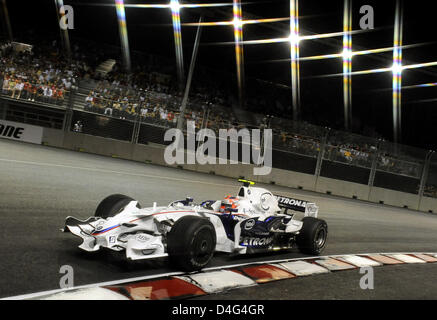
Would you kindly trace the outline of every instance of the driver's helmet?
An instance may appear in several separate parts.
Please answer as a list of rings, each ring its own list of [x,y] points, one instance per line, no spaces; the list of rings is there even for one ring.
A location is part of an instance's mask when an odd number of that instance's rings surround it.
[[[223,213],[227,213],[234,212],[238,211],[239,203],[239,197],[228,195],[221,202],[221,203],[219,211]]]

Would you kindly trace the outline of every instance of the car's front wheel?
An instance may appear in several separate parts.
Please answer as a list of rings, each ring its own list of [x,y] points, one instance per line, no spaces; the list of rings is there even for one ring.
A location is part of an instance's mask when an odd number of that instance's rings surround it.
[[[328,228],[327,223],[323,220],[312,217],[306,217],[302,219],[303,224],[302,228],[297,236],[296,241],[299,249],[302,253],[309,254],[318,255],[322,252],[325,247],[328,233]]]
[[[209,263],[213,256],[216,244],[216,233],[213,225],[208,219],[194,216],[186,216],[177,220],[167,236],[167,249],[170,260],[174,265],[186,271],[194,271],[202,269]]]

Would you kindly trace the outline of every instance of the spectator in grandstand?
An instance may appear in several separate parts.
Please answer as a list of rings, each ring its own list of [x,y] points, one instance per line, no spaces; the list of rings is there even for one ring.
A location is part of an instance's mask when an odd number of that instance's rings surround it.
[[[29,88],[30,84],[28,80],[29,79],[26,79],[23,84],[23,86],[21,94],[21,98],[27,100],[29,96]]]
[[[9,89],[9,76],[6,75],[4,78],[3,83],[2,89],[2,93],[6,95],[7,93],[8,95]]]
[[[22,91],[24,88],[24,84],[22,80],[17,80],[17,82],[15,86],[15,90],[14,92],[15,96],[16,99],[20,99],[22,92]],[[14,96],[12,96],[13,97],[14,99]]]
[[[87,112],[88,111],[92,109],[93,102],[94,100],[93,96],[93,92],[91,90],[90,92],[86,98],[85,99],[85,104],[84,108]]]
[[[113,111],[114,116],[118,117],[120,115],[121,109],[121,105],[119,100],[117,100],[117,102],[116,100],[114,104],[113,102]]]
[[[11,78],[9,81],[9,93],[7,94],[11,94],[14,95],[16,82],[14,78]]]
[[[61,88],[56,89],[56,92],[57,104],[62,105],[64,103],[65,97],[65,92],[64,88],[61,87]]]
[[[144,106],[142,108],[141,106],[140,113],[141,117],[146,117],[148,112],[148,108]]]
[[[36,88],[36,101],[42,101],[42,100],[44,93],[44,89],[42,85],[37,85]]]
[[[73,131],[76,132],[81,133],[83,130],[83,125],[81,121],[80,120],[78,121],[74,124]]]
[[[53,95],[53,91],[50,85],[50,84],[46,85],[45,84],[44,91],[44,101],[48,103],[50,103],[52,99]]]
[[[167,120],[167,111],[165,109],[161,108],[160,109],[160,116],[161,120]]]

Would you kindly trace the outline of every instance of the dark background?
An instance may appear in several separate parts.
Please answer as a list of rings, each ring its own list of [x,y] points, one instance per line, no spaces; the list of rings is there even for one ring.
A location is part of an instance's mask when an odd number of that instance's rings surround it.
[[[342,72],[342,58],[300,62],[301,82],[301,104],[302,120],[315,124],[339,129],[343,129],[343,77],[324,77]],[[379,74],[353,76],[353,132],[392,139],[392,74],[388,72]],[[131,51],[142,51],[167,57],[175,64],[172,19],[170,9],[148,9],[126,8],[129,42]],[[437,102],[421,102],[421,100],[437,98],[437,87],[402,90],[402,143],[428,149],[437,149],[437,136],[434,131],[437,120]],[[404,45],[423,43],[428,44],[403,51],[404,64],[437,61],[437,49],[435,27],[435,12],[430,2],[422,0],[410,1],[404,0]],[[64,4],[73,5],[75,17],[75,29],[69,31],[72,46],[77,38],[87,39],[97,42],[120,46],[117,17],[113,0],[85,1],[65,0]],[[43,37],[54,39],[60,36],[54,0],[15,1],[6,0],[15,40],[24,39],[37,45],[37,39]],[[290,65],[288,61],[276,62],[272,60],[289,59],[289,45],[285,43],[244,46],[245,62],[246,97],[250,99],[251,92],[258,90],[252,84],[251,79],[259,79],[290,87]],[[234,40],[232,26],[204,27],[197,63],[221,71],[222,76],[216,82],[227,83],[236,94],[235,58],[234,46],[230,44],[224,45],[218,42],[230,42]],[[373,49],[393,46],[393,32],[395,1],[353,0],[353,30],[359,30],[359,8],[363,5],[372,5],[375,13],[375,30],[352,36],[353,50]],[[301,36],[316,33],[338,32],[343,30],[343,0],[320,1],[309,0],[299,2]],[[289,13],[289,0],[246,2],[243,6],[243,19],[288,17]],[[285,37],[289,34],[289,21],[244,26],[244,40]],[[342,37],[321,40],[301,42],[300,51],[301,57],[342,52]],[[197,22],[201,12],[205,15],[204,21],[232,21],[232,6],[213,9],[182,9],[181,22]],[[353,57],[353,71],[388,67],[392,65],[392,51],[385,53]],[[403,85],[411,85],[437,81],[437,68],[421,68],[403,72]],[[188,67],[196,31],[196,27],[182,27],[182,34],[186,71]],[[169,1],[128,1],[124,4],[145,3],[168,3]],[[291,99],[281,116],[291,117]],[[283,94],[291,96],[288,89],[283,89]],[[194,1],[191,3],[202,3],[214,1]],[[3,35],[6,28],[1,24]],[[245,106],[250,110],[250,102]]]

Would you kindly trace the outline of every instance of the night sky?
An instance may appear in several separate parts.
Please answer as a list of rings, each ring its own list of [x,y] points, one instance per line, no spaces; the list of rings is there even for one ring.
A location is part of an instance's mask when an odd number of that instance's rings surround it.
[[[326,75],[342,73],[342,58],[316,61],[304,61],[300,63],[301,86],[301,105],[302,119],[315,124],[339,129],[343,129],[343,77],[325,77]],[[392,140],[392,73],[353,76],[352,101],[353,132],[368,134],[375,132],[387,139]],[[437,87],[402,90],[402,143],[423,148],[437,150],[437,102],[421,102],[422,100],[437,99]],[[172,21],[169,9],[141,9],[127,8],[126,12],[130,49],[167,56],[175,64]],[[403,50],[403,65],[437,61],[436,14],[429,1],[419,0],[412,1],[404,0],[404,45],[423,43],[425,45]],[[75,16],[75,29],[69,32],[72,42],[77,38],[83,38],[120,47],[117,18],[114,6],[102,6],[115,3],[109,0],[82,1],[64,0],[64,4],[73,5]],[[272,60],[289,59],[289,43],[244,46],[246,89],[247,94],[255,90],[250,79],[259,79],[290,87],[290,65],[288,61],[276,62]],[[15,39],[28,39],[31,32],[53,38],[60,38],[54,0],[40,0],[26,1],[6,0]],[[354,51],[393,46],[393,30],[395,6],[395,0],[353,0],[353,30],[359,30],[360,8],[363,4],[373,6],[375,14],[375,30],[351,36]],[[218,45],[217,42],[233,42],[233,26],[204,27],[198,58],[199,64],[222,71],[228,78],[228,84],[236,86],[234,45]],[[314,0],[300,0],[299,5],[301,35],[320,33],[339,32],[343,30],[343,0],[318,1]],[[289,13],[289,1],[254,1],[243,4],[243,19],[288,17]],[[287,37],[289,32],[289,21],[244,26],[244,40]],[[342,51],[342,37],[300,42],[300,57],[338,53]],[[202,12],[206,21],[232,21],[232,6],[216,9],[186,9],[181,12],[181,22],[197,22]],[[353,71],[390,67],[393,62],[391,52],[353,57]],[[403,71],[403,85],[407,86],[437,81],[437,67]],[[196,31],[196,27],[183,27],[182,32],[186,71],[188,67]],[[170,1],[125,1],[125,3],[167,3]],[[291,99],[284,112],[291,118]],[[5,25],[0,24],[3,35]],[[191,2],[196,3],[215,2],[211,1]]]

